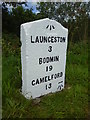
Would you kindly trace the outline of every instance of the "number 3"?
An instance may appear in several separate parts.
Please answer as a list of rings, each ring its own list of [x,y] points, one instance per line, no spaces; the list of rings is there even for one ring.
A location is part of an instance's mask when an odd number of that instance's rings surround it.
[[[52,50],[52,46],[49,46],[48,51],[51,52]]]

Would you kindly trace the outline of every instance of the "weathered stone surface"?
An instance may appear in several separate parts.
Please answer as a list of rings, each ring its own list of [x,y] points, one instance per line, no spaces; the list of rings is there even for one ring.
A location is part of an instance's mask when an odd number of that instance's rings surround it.
[[[21,40],[22,44],[21,51],[22,69],[22,92],[23,94],[27,99],[39,97],[46,94],[53,92],[60,91],[64,88],[65,76],[66,55],[67,46],[67,42],[68,30],[65,28],[59,23],[54,20],[51,20],[47,18],[45,19],[43,19],[32,22],[26,23],[21,25]]]

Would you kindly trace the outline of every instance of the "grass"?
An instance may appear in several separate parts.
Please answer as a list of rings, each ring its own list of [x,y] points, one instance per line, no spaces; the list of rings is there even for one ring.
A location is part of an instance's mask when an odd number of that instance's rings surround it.
[[[28,100],[24,98],[20,92],[21,88],[21,66],[20,51],[16,54],[12,52],[14,50],[10,49],[11,50],[12,50],[8,55],[4,53],[5,47],[3,51],[2,66],[2,84],[3,92],[2,90],[3,98],[2,96],[3,101],[3,105],[2,110],[3,114],[3,118],[17,118],[15,117],[22,118],[68,118],[87,118],[88,116],[88,45],[87,43],[79,42],[80,43],[71,44],[69,45],[67,55],[66,74],[66,78],[65,88],[63,91],[55,93],[56,94],[49,94],[42,97],[40,97],[40,101],[39,103],[35,103],[35,100]],[[8,54],[8,49],[7,52]]]

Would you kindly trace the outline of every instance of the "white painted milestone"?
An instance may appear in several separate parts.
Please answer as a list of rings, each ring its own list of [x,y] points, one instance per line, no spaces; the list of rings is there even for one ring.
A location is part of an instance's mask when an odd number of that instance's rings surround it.
[[[51,20],[47,18],[45,19],[43,19],[32,22],[25,23],[21,25],[21,42],[22,44],[21,49],[21,53],[22,71],[22,93],[27,99],[39,97],[41,96],[49,93],[53,93],[61,90],[64,89],[65,81],[65,73],[66,57],[67,45],[68,29],[65,28],[59,23],[54,20]]]

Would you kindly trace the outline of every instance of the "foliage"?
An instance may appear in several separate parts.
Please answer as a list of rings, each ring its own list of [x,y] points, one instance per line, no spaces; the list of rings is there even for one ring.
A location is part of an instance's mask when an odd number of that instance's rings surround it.
[[[90,3],[86,4],[88,3],[82,3],[78,2],[80,3],[76,2],[77,3],[71,2],[59,2],[61,3],[53,2],[40,2],[39,4],[38,2],[38,7],[36,8],[40,11],[39,16],[40,14],[43,18],[47,17],[53,19],[54,19],[59,22],[64,26],[68,28],[69,32],[69,37],[72,42],[77,42],[76,40],[80,41],[83,40],[87,40],[88,34],[88,22],[90,21],[89,16],[89,6],[88,6]]]
[[[12,12],[8,12],[6,5],[4,8],[3,6],[2,13],[2,18],[3,24],[2,25],[3,29],[1,30],[11,32],[17,34],[19,37],[20,33],[20,25],[26,22],[29,22],[35,19],[35,15],[32,11],[32,9],[28,10],[28,9],[25,10],[22,6],[18,6],[12,9]]]
[[[87,41],[89,35],[89,31],[90,29],[89,24],[90,20],[89,15],[90,10],[89,9],[90,2],[86,3],[76,2],[77,3],[72,2],[68,3],[70,2],[42,2],[38,3],[37,8],[38,9],[40,13],[36,14],[32,12],[32,9],[24,9],[24,7],[22,7],[22,4],[27,4],[22,2],[23,3],[10,3],[4,4],[3,2],[3,7],[2,11],[3,15],[2,14],[3,27],[3,31],[8,30],[6,31],[12,32],[18,35],[19,37],[20,33],[20,25],[23,23],[33,21],[39,19],[45,18],[47,17],[51,19],[54,19],[59,22],[69,30],[69,37],[72,42],[77,42],[82,40]],[[11,12],[8,12],[6,5],[9,4],[18,7],[14,7]]]
[[[3,55],[8,56],[10,54],[14,55],[18,55],[20,53],[20,49],[21,43],[19,39],[15,34],[12,34],[8,33],[10,34],[6,33],[4,34],[3,32],[2,38],[3,36],[2,43],[2,49]]]

